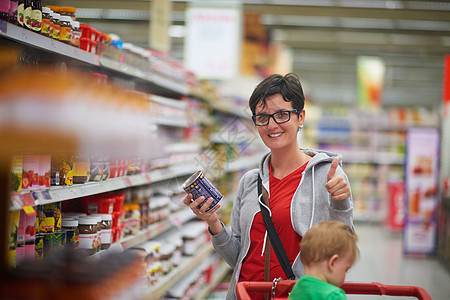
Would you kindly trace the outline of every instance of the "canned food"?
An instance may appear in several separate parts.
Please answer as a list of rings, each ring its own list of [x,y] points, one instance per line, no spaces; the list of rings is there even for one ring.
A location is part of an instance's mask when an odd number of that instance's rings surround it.
[[[207,212],[213,208],[223,199],[223,195],[219,191],[204,175],[202,171],[197,171],[186,180],[183,185],[183,189],[189,194],[189,193],[193,195],[193,200],[201,196],[205,197],[205,201],[204,201],[198,206],[201,207],[209,198],[213,198],[213,201],[206,211]]]

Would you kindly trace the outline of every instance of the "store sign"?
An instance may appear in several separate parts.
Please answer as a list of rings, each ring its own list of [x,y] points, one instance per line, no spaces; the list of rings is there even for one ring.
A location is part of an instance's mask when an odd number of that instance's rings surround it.
[[[211,79],[229,79],[235,77],[238,73],[240,46],[240,32],[241,16],[240,9],[234,8],[219,8],[193,7],[186,10],[186,21],[187,31],[185,39],[185,67],[197,74],[200,78]]]
[[[359,56],[357,60],[357,101],[359,107],[369,109],[380,108],[382,101],[382,95],[385,73],[385,65],[383,60],[378,57]]]
[[[436,209],[438,202],[439,167],[439,150],[440,138],[438,129],[413,128],[408,130],[407,135],[407,157],[405,170],[406,180],[406,184],[405,221],[403,235],[403,246],[405,254],[434,254],[436,247],[436,228],[437,224],[436,215]]]

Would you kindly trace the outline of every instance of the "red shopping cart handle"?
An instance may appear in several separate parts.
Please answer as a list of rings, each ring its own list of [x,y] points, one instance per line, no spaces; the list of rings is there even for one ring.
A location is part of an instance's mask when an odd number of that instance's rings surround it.
[[[420,300],[432,300],[429,294],[422,288],[415,286],[387,285],[375,282],[373,283],[351,283],[349,282],[344,284],[340,287],[348,294],[384,295],[391,296],[413,296]],[[252,300],[247,291],[256,292],[270,292],[272,287],[272,282],[254,282],[244,281],[238,283],[236,287],[237,300]],[[282,293],[289,293],[296,282],[295,280],[283,280],[278,282],[276,289],[277,292]]]

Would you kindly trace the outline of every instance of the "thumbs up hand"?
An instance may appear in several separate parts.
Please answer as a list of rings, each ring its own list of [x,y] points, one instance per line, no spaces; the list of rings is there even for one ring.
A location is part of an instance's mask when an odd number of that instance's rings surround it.
[[[327,190],[330,194],[333,200],[343,200],[347,198],[351,195],[350,187],[342,176],[336,175],[336,171],[339,162],[339,158],[335,157],[332,162],[329,171],[327,175],[327,182],[325,186]]]

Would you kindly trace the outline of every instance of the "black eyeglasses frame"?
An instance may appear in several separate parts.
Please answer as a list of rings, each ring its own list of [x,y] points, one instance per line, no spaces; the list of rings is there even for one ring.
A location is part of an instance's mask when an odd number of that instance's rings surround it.
[[[269,124],[271,118],[278,124],[282,124],[290,121],[291,115],[291,113],[298,114],[300,113],[298,109],[294,109],[292,110],[284,110],[276,112],[272,114],[263,114],[253,115],[252,117],[253,123],[254,121],[255,126],[265,126]],[[274,115],[278,114],[279,113],[285,113],[285,112],[289,113],[289,116],[287,120],[285,121],[279,122],[275,119]],[[268,117],[267,122],[266,124],[256,124],[256,119],[258,116],[262,116],[263,115]]]

